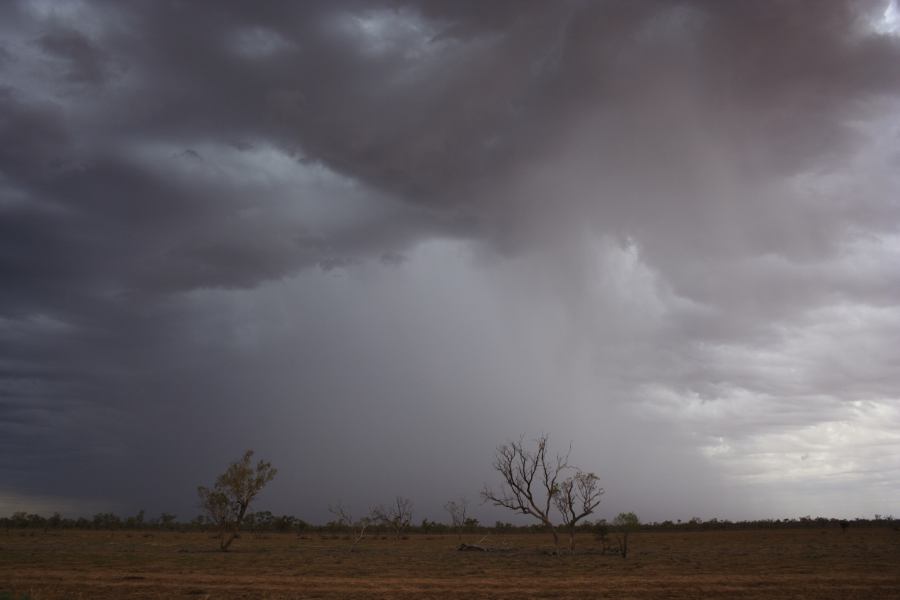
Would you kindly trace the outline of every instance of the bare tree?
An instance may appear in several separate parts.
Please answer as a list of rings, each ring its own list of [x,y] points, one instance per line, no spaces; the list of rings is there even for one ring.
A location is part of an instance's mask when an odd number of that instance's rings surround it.
[[[379,505],[372,510],[372,515],[379,523],[390,527],[398,538],[410,526],[412,519],[412,513],[413,505],[411,500],[400,496],[397,496],[392,504],[387,507]]]
[[[570,537],[570,549],[574,549],[575,526],[579,520],[592,513],[597,506],[603,491],[598,484],[598,478],[592,473],[585,473],[568,463],[571,446],[565,455],[549,456],[549,436],[545,434],[536,439],[534,450],[526,448],[523,435],[518,440],[497,447],[494,467],[503,477],[504,482],[497,491],[487,485],[482,492],[482,498],[496,505],[536,518],[552,535],[555,552],[559,551],[559,528],[554,524],[552,512],[554,508],[561,514],[563,525],[568,529]],[[567,471],[576,471],[573,476],[565,478]]]
[[[212,490],[203,486],[198,486],[198,494],[200,498],[200,506],[206,511],[210,518],[220,529],[220,550],[226,551],[237,536],[242,521],[251,502],[267,484],[273,479],[277,472],[270,462],[259,460],[254,468],[251,463],[253,451],[248,449],[241,460],[231,463],[223,474],[218,477]]]
[[[534,517],[541,522],[552,535],[555,548],[558,552],[559,538],[557,530],[551,518],[554,496],[559,492],[558,481],[567,467],[568,453],[564,456],[548,457],[548,436],[544,434],[536,440],[536,448],[533,452],[525,447],[523,435],[516,441],[502,445],[497,448],[494,467],[501,475],[505,482],[497,492],[486,486],[482,492],[483,499],[499,506]]]
[[[451,526],[457,530],[459,540],[461,540],[462,529],[466,524],[468,505],[468,500],[462,497],[457,500],[450,500],[444,505],[444,509],[448,512],[451,518]]]
[[[576,469],[575,475],[566,479],[559,485],[559,489],[554,498],[557,509],[562,516],[564,526],[569,532],[569,551],[574,552],[575,535],[577,523],[583,518],[593,513],[599,504],[604,491],[599,485],[599,478],[593,473],[586,473]]]
[[[340,503],[329,507],[329,511],[337,517],[337,525],[347,527],[351,530],[352,538],[351,546],[349,551],[352,553],[365,536],[367,528],[371,525],[373,518],[371,515],[367,515],[357,520],[355,520],[349,510]]]

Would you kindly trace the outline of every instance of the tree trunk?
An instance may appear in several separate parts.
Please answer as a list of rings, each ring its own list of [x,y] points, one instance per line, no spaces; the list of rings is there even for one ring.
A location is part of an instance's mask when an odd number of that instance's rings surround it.
[[[236,533],[227,531],[222,533],[222,536],[220,542],[220,551],[227,552],[229,547],[236,537]]]
[[[570,554],[574,554],[575,540],[576,531],[574,527],[569,528],[569,550]]]
[[[221,551],[225,552],[237,536],[248,506],[249,506],[249,500],[241,502],[238,514],[233,526],[233,532],[230,528],[230,525],[226,525],[225,531],[223,531],[220,546]]]
[[[549,523],[546,524],[551,533],[553,537],[554,543],[554,550],[555,554],[559,554],[559,536],[557,530]]]

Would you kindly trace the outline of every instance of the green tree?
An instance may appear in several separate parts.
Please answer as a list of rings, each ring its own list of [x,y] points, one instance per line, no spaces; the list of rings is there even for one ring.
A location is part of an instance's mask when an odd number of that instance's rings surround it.
[[[254,468],[252,464],[253,450],[247,450],[241,460],[231,463],[223,474],[218,477],[212,489],[202,486],[197,487],[201,507],[206,511],[212,522],[216,524],[220,530],[220,550],[226,551],[237,536],[242,521],[251,502],[274,477],[278,471],[268,461],[259,460]]]
[[[621,535],[618,537],[620,553],[623,558],[627,558],[628,550],[628,543],[629,533],[638,529],[640,525],[640,520],[634,512],[623,512],[616,516],[612,524],[621,531]]]
[[[144,525],[145,512],[142,508],[135,516],[128,517],[125,522],[125,527],[131,529],[141,529]]]
[[[162,529],[168,530],[175,528],[177,516],[174,514],[163,512],[159,518],[159,524]]]
[[[627,530],[632,530],[637,529],[640,525],[640,520],[634,512],[623,512],[617,515],[613,521],[613,525],[618,528],[621,528]]]
[[[291,515],[283,515],[274,518],[272,522],[273,526],[276,531],[283,532],[289,531],[294,528],[297,522],[297,518]]]

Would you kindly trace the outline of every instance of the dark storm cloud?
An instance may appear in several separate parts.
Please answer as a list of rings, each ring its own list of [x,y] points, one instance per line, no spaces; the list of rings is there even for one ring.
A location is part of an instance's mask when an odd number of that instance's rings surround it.
[[[895,37],[864,35],[861,22],[866,15],[877,16],[879,5],[784,3],[775,8],[715,3],[612,3],[548,6],[542,3],[510,6],[436,5],[271,4],[263,7],[150,4],[142,7],[88,6],[82,19],[96,31],[85,33],[56,13],[22,23],[42,51],[72,63],[59,82],[39,81],[41,96],[55,95],[55,105],[33,106],[34,98],[13,99],[15,82],[4,98],[11,116],[5,138],[7,177],[53,199],[121,223],[166,232],[239,211],[251,200],[208,196],[219,191],[172,185],[165,167],[148,174],[146,166],[117,156],[130,147],[164,141],[187,160],[199,157],[192,143],[269,143],[307,162],[319,163],[410,204],[455,210],[489,230],[506,228],[517,201],[491,188],[523,165],[545,161],[554,144],[570,144],[571,126],[594,121],[581,143],[589,154],[582,161],[600,187],[598,199],[560,198],[557,203],[585,202],[603,226],[639,230],[645,218],[688,229],[720,196],[707,190],[708,163],[689,146],[693,137],[708,137],[742,178],[792,174],[840,160],[855,142],[845,120],[871,98],[897,90],[898,46]],[[233,251],[196,250],[208,270],[198,269],[179,285],[249,285],[311,262],[300,247],[248,246],[223,235]],[[101,82],[100,65],[110,57],[124,66],[99,97],[67,89],[69,80]],[[227,275],[235,257],[247,256],[248,268],[230,282]],[[762,223],[753,228],[766,232],[772,224]]]
[[[69,81],[97,84],[104,83],[106,76],[108,57],[87,38],[78,31],[64,29],[44,34],[38,41],[41,48],[48,54],[57,58],[66,63],[68,72],[66,76]]]
[[[898,328],[895,309],[900,283],[889,262],[896,255],[900,37],[889,32],[885,2],[374,2],[8,3],[0,9],[0,401],[6,473],[16,489],[133,501],[144,495],[185,505],[132,474],[118,484],[97,476],[79,487],[79,477],[140,462],[158,479],[190,448],[198,465],[217,464],[234,439],[252,441],[282,424],[251,409],[342,427],[341,415],[414,414],[422,424],[441,418],[459,389],[511,398],[532,384],[554,394],[554,386],[508,365],[529,364],[549,382],[568,377],[571,398],[607,384],[619,405],[607,409],[635,425],[631,404],[683,424],[665,440],[731,457],[726,438],[750,448],[768,433],[766,410],[797,426],[844,418],[850,401],[895,400],[900,383],[889,341]],[[448,289],[416,327],[432,335],[402,337],[424,291],[408,281],[386,286],[392,269],[412,273],[431,286],[455,259],[451,252],[426,253],[433,265],[404,260],[424,242],[449,239],[477,246],[491,284],[471,274],[447,274],[459,287],[499,285],[497,297]],[[505,324],[490,330],[498,341],[518,331],[540,353],[499,342],[483,360],[505,374],[503,386],[478,368],[480,352],[453,332],[489,315]],[[454,357],[469,380],[448,379],[427,360]],[[481,439],[493,440],[509,415],[500,399]],[[456,308],[454,293],[472,304],[431,332],[429,322]],[[743,402],[760,412],[738,425],[726,415]],[[197,450],[187,438],[209,428],[224,434]],[[322,470],[343,469],[348,449],[327,446],[334,460]],[[168,475],[191,488],[198,466]],[[380,444],[359,425],[344,435]],[[843,352],[829,344],[838,330],[849,343]],[[728,406],[724,417],[703,407],[718,400]],[[864,368],[853,353],[879,356]],[[298,365],[281,357],[295,352],[307,359]],[[302,390],[299,410],[287,399]]]

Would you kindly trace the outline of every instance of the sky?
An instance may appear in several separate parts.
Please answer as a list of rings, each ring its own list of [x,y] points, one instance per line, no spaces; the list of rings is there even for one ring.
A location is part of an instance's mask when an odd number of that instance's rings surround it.
[[[358,512],[401,495],[414,501],[414,519],[448,520],[443,503],[465,496],[482,522],[517,521],[513,514],[479,503],[479,490],[500,481],[491,464],[499,443],[544,434],[581,469],[597,473],[605,490],[597,518],[634,510],[643,520],[900,514],[900,16],[896,2],[856,0],[512,1],[105,2],[32,0],[0,3],[0,512],[171,512],[186,520],[200,513],[196,493],[249,447],[279,469],[255,507],[323,523],[338,501]]]

